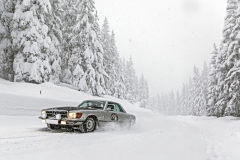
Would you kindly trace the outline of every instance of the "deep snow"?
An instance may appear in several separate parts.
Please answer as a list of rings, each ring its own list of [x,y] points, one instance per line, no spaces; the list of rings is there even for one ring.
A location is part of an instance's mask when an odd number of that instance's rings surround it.
[[[83,134],[74,132],[50,131],[46,128],[46,124],[44,124],[38,119],[41,109],[50,107],[70,105],[75,106],[85,99],[99,99],[90,95],[73,90],[65,87],[57,86],[51,83],[47,83],[39,85],[24,83],[13,83],[0,79],[0,154],[1,160],[10,159],[32,160],[53,159],[79,159],[92,160],[96,159],[103,160],[113,159],[120,160],[129,160],[127,159],[142,160],[151,159],[158,160],[240,160],[239,152],[240,148],[240,119],[232,117],[219,118],[211,117],[175,116],[165,116],[138,107],[138,103],[133,105],[126,101],[117,99],[106,95],[103,99],[110,99],[118,102],[122,104],[127,112],[134,114],[137,118],[137,124],[130,129],[122,128],[105,128],[92,133]],[[40,89],[42,94],[40,96]]]

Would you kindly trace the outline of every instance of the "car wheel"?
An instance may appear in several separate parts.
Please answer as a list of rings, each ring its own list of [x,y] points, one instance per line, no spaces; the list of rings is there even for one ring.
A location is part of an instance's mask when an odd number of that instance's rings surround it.
[[[47,127],[51,130],[59,130],[60,128],[60,126],[51,124],[47,124]]]
[[[79,126],[79,130],[76,131],[80,131],[82,133],[86,133],[87,132],[84,126],[84,124],[83,124]]]
[[[93,132],[95,130],[96,126],[96,120],[95,122],[94,118],[90,117],[88,117],[83,125],[83,130],[84,128],[85,132]]]
[[[52,130],[55,128],[54,125],[50,124],[47,124],[47,127]]]

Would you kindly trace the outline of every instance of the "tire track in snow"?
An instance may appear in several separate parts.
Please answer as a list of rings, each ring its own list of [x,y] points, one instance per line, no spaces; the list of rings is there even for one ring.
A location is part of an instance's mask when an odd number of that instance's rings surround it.
[[[201,138],[206,141],[208,145],[207,148],[207,152],[209,156],[208,155],[207,160],[229,160],[230,158],[225,156],[223,153],[225,152],[223,143],[222,143],[225,139],[224,137],[218,136],[214,136],[212,135],[210,130],[206,130],[200,129],[200,133],[199,133]]]

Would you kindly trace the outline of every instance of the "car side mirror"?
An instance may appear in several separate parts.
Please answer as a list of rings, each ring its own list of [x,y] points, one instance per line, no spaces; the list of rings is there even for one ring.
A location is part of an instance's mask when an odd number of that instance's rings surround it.
[[[107,108],[107,111],[111,111],[111,108]]]

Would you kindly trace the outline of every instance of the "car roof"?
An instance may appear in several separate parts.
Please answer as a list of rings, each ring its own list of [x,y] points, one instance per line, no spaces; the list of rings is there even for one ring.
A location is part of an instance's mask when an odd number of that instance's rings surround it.
[[[105,101],[115,103],[120,104],[120,103],[112,101],[111,101],[104,99],[87,99],[83,101]]]

